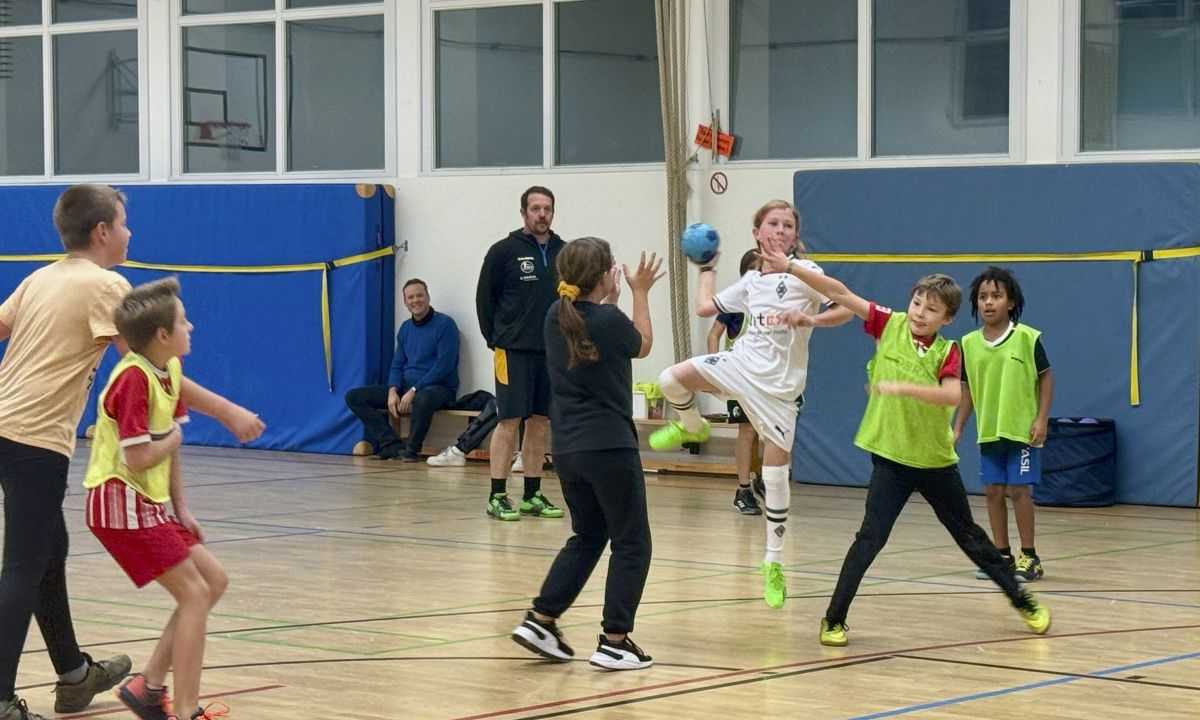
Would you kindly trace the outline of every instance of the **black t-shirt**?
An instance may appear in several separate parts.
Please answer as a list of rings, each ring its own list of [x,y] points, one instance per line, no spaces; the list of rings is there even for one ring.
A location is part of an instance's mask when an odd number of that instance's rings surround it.
[[[567,346],[559,327],[560,299],[549,307],[544,326],[547,365],[552,392],[551,412],[552,454],[611,449],[638,449],[636,430],[632,420],[632,360],[640,352],[642,337],[632,322],[617,306],[578,301],[573,304],[584,320],[590,338],[597,348],[599,359],[595,362],[580,361],[571,369],[567,368],[569,356]]]

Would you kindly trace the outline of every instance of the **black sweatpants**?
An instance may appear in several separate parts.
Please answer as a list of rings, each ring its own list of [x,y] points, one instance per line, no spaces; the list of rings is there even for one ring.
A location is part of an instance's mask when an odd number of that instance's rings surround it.
[[[0,487],[3,491],[5,526],[2,570],[0,574],[0,702],[13,697],[18,666],[31,619],[36,618],[56,673],[65,674],[78,668],[85,662],[75,636],[69,607],[64,563],[68,554],[68,537],[62,510],[68,478],[69,459],[66,455],[0,438]]]
[[[983,530],[974,521],[957,465],[934,469],[912,468],[872,454],[873,467],[862,524],[845,558],[835,590],[825,616],[830,623],[843,623],[860,583],[874,559],[886,543],[894,524],[913,491],[919,492],[932,507],[938,519],[966,555],[1003,590],[1016,608],[1026,604],[1019,586],[1007,563]]]
[[[574,535],[570,537],[555,559],[533,605],[536,612],[558,619],[572,604],[588,580],[606,545],[611,541],[611,554],[606,582],[602,628],[607,633],[628,633],[633,630],[634,619],[648,573],[651,555],[651,538],[646,503],[645,482],[639,453],[632,448],[594,451],[555,453],[554,458],[565,502],[570,512]]]

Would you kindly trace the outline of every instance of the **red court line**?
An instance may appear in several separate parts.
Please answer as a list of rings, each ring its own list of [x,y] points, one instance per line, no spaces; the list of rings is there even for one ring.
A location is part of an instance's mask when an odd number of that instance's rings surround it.
[[[609,698],[642,693],[686,685],[710,682],[738,676],[775,671],[817,664],[841,662],[900,654],[974,646],[1035,640],[1046,640],[1145,632],[1151,632],[1200,628],[1200,624],[1181,625],[1092,631],[1049,635],[1030,635],[1017,637],[967,641],[837,657],[821,658],[758,668],[752,668],[685,679],[634,688],[629,688],[584,696],[454,718],[452,720],[481,720]]]
[[[275,684],[257,687],[206,694],[199,696],[200,700],[259,692],[283,688],[287,686]],[[86,713],[64,716],[63,720],[72,720],[110,715],[118,713],[127,713],[128,709],[123,705],[119,705],[118,707]]]

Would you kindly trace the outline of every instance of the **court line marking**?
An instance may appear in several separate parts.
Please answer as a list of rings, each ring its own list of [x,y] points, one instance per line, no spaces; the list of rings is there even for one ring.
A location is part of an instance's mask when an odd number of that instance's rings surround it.
[[[879,662],[892,659],[889,655],[839,663],[820,667],[808,668],[781,673],[732,681],[698,688],[687,688],[640,698],[632,698],[613,701],[525,717],[523,720],[542,720],[574,714],[667,698],[749,684],[769,681]]]
[[[837,658],[819,658],[776,665],[684,679],[633,688],[627,688],[572,698],[568,698],[532,705],[510,708],[454,718],[453,720],[482,720],[571,705],[626,695],[631,695],[690,684],[707,683],[737,676],[835,662],[892,656],[898,653],[913,653],[981,645],[1000,644],[1038,640],[1049,640],[1149,632],[1158,632],[1200,628],[1200,624],[1102,630],[1050,635],[1030,635],[1015,637],[974,640],[853,655]]]
[[[974,693],[863,715],[855,716],[849,720],[877,720],[937,708],[967,703],[982,699],[988,699],[1047,687],[1073,683],[1092,676],[1103,676],[1126,671],[1200,658],[1200,651],[1185,654],[1169,656],[1102,669],[1088,675],[1063,677],[996,690]]]
[[[953,659],[905,654],[897,654],[892,657],[914,660],[995,669],[999,669],[1038,674],[1071,677],[1140,685],[1196,691],[1200,691],[1200,686],[1104,676],[1092,674],[1053,670],[1039,668]]]
[[[276,689],[286,688],[285,685],[274,684],[250,688],[200,695],[198,699],[202,700],[261,692]],[[83,713],[63,716],[61,720],[74,720],[130,712],[123,704],[118,703],[118,707]]]

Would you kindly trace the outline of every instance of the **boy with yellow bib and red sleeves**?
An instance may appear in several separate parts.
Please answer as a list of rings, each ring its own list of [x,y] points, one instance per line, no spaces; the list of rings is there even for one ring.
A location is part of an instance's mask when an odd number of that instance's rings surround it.
[[[920,278],[911,293],[907,312],[895,312],[854,294],[841,282],[786,257],[779,243],[769,242],[763,245],[764,270],[789,272],[832,301],[864,319],[864,330],[876,340],[876,351],[867,366],[870,397],[854,443],[871,454],[873,467],[862,524],[845,558],[833,596],[820,625],[819,640],[825,646],[847,645],[846,615],[864,575],[885,544],[905,504],[915,490],[923,496],[964,553],[1000,587],[1033,633],[1044,634],[1050,627],[1050,611],[1020,587],[1003,558],[982,529],[974,523],[958,469],[951,420],[961,397],[961,354],[955,343],[938,334],[953,318],[961,303],[961,290],[949,276],[935,274]]]
[[[183,439],[180,425],[188,419],[181,393],[183,382],[180,357],[190,352],[190,325],[179,297],[179,283],[173,278],[167,278],[133,288],[115,311],[115,325],[130,349],[114,368],[98,403],[96,430],[84,484],[88,491],[85,504],[87,526],[138,588],[157,580],[173,597],[178,605],[145,667],[117,690],[117,698],[142,720],[180,720],[216,717],[198,706],[207,616],[228,586],[228,579],[218,560],[203,546],[203,531],[187,507],[183,491],[178,452]],[[165,688],[166,673],[173,669],[176,710],[172,710]],[[174,516],[167,511],[166,502],[173,503]]]

